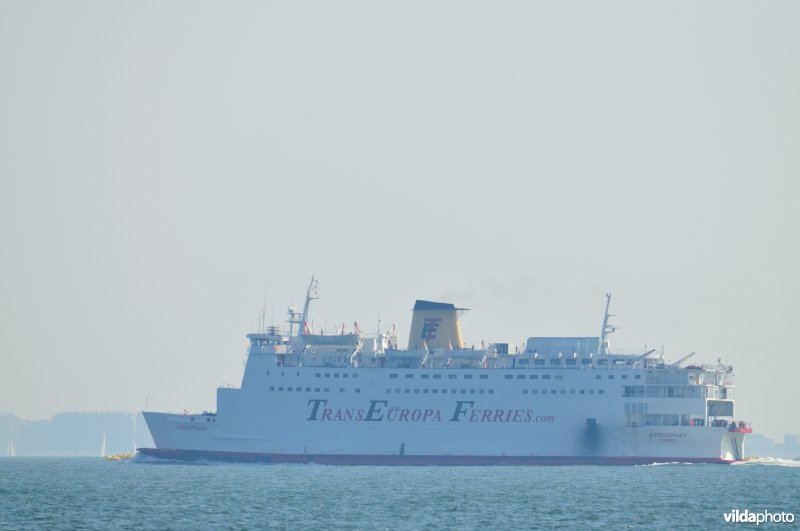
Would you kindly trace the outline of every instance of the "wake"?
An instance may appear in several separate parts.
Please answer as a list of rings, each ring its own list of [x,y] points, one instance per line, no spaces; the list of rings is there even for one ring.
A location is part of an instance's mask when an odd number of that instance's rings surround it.
[[[732,465],[745,466],[761,465],[762,466],[779,466],[796,468],[800,468],[800,460],[771,457],[754,457],[745,461],[732,463]]]

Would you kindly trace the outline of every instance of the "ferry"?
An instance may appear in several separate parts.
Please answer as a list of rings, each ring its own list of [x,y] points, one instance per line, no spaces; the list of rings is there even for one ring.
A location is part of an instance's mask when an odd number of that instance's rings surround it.
[[[374,334],[363,333],[356,322],[348,334],[342,324],[334,334],[312,333],[309,326],[309,307],[318,297],[318,282],[311,278],[302,312],[290,306],[286,331],[261,323],[259,332],[248,334],[247,358],[241,385],[217,388],[217,411],[196,413],[143,412],[156,447],[138,449],[141,454],[165,459],[354,465],[629,465],[668,462],[732,463],[745,460],[744,441],[752,426],[735,415],[733,367],[722,363],[684,365],[694,353],[669,362],[661,349],[612,350],[609,337],[615,330],[609,311],[611,296],[607,294],[599,337],[529,337],[524,344],[494,343],[468,347],[462,339],[459,317],[467,310],[450,303],[419,300],[414,304],[407,349],[399,349],[396,327]]]

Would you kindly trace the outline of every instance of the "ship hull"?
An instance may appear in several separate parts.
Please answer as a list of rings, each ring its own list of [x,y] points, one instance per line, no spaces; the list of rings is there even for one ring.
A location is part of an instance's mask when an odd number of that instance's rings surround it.
[[[542,371],[541,376],[553,375],[553,383],[533,384],[516,379],[519,371],[493,371],[485,381],[480,377],[488,371],[463,370],[452,384],[447,371],[294,368],[287,370],[264,359],[263,366],[254,366],[252,358],[247,369],[257,376],[246,379],[241,389],[219,388],[217,414],[189,415],[143,412],[157,448],[141,449],[143,454],[169,459],[358,465],[628,465],[674,462],[728,463],[744,459],[744,434],[722,427],[686,425],[654,426],[626,422],[626,405],[643,399],[625,397],[603,371],[604,380],[595,379],[595,371]],[[649,398],[647,406],[651,409],[704,412],[706,399]],[[635,370],[614,370],[618,379],[636,380]],[[446,383],[433,383],[439,374]],[[542,390],[532,396],[530,388]]]

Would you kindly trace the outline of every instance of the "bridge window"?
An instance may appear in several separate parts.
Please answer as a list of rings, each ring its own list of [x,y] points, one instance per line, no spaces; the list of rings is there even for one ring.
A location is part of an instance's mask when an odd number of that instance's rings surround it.
[[[629,397],[632,396],[645,396],[645,390],[644,386],[638,385],[629,385],[627,386],[623,386],[623,396]]]
[[[428,374],[422,374],[421,377],[423,379],[428,379],[430,375]]]
[[[464,379],[472,379],[473,375],[471,374],[466,374],[462,377],[464,377]]]
[[[482,374],[478,376],[480,377],[478,378],[483,379],[488,379],[488,375],[484,374]]]
[[[509,374],[504,376],[505,379],[513,379],[513,375]]]
[[[398,378],[398,374],[390,374],[390,379],[394,379]]]
[[[441,374],[434,374],[433,377],[433,379],[441,379]]]
[[[405,376],[406,379],[413,379],[414,375],[410,373],[406,373]]]
[[[519,375],[517,375],[517,379],[525,379],[525,375],[523,374]]]

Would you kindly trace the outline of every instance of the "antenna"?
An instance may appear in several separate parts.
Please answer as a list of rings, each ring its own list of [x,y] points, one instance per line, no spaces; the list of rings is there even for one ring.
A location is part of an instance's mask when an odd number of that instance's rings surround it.
[[[265,322],[266,306],[267,296],[266,287],[264,291],[264,296],[261,314],[260,327],[259,331],[263,333],[265,330]]]

